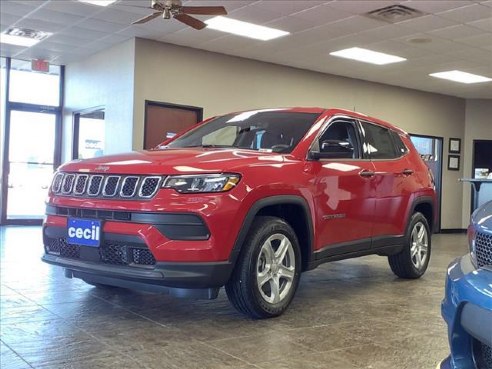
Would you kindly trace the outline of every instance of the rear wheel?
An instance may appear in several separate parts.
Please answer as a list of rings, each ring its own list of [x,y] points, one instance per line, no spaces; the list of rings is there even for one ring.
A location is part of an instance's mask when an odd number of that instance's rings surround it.
[[[407,229],[405,239],[405,245],[403,250],[399,253],[388,257],[389,263],[392,270],[398,277],[410,279],[415,279],[421,277],[427,269],[431,253],[431,238],[429,226],[426,218],[421,213],[417,212],[411,216]]]
[[[299,245],[295,232],[284,220],[274,217],[264,216],[256,218],[249,232],[230,280],[225,287],[228,298],[234,307],[239,311],[254,318],[267,318],[281,315],[288,307],[293,298],[299,282],[301,265]]]

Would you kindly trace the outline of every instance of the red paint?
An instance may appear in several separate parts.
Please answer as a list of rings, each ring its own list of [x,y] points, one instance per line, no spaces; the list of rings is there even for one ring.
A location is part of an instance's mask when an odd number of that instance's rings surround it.
[[[317,122],[290,154],[260,152],[252,150],[197,148],[144,151],[108,156],[65,164],[59,170],[66,172],[94,172],[99,165],[109,166],[109,171],[104,173],[160,175],[232,172],[241,174],[241,182],[229,192],[212,194],[180,194],[172,189],[162,189],[150,200],[111,200],[55,196],[50,193],[48,203],[62,207],[151,212],[194,213],[200,216],[209,228],[211,237],[204,241],[170,241],[151,225],[112,221],[104,221],[104,231],[138,236],[144,240],[158,261],[194,261],[198,262],[227,260],[248,212],[256,201],[275,195],[295,195],[303,198],[309,206],[313,225],[313,249],[318,250],[334,244],[373,237],[403,235],[412,202],[415,198],[424,196],[432,198],[434,205],[436,197],[428,169],[414,148],[407,134],[388,123],[353,112],[335,109],[292,108],[296,112],[317,112],[321,114]],[[398,159],[373,161],[368,159],[307,160],[308,151],[324,122],[336,115],[343,115],[372,122],[389,128],[401,134],[410,152]],[[47,216],[46,224],[59,225],[63,223],[59,216]],[[363,178],[358,174],[363,170],[370,170],[376,173],[373,178]],[[413,170],[413,175],[403,176],[402,171],[409,168]],[[345,214],[337,219],[336,214]]]

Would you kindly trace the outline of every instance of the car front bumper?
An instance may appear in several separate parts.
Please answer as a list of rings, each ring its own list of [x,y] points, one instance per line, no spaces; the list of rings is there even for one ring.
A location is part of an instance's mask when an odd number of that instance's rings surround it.
[[[466,369],[475,368],[473,353],[473,340],[479,341],[488,346],[492,346],[492,299],[492,271],[485,268],[476,269],[473,265],[469,254],[455,260],[449,265],[447,273],[445,295],[441,307],[442,315],[448,326],[448,335],[451,352],[450,356],[440,364],[440,369]]]

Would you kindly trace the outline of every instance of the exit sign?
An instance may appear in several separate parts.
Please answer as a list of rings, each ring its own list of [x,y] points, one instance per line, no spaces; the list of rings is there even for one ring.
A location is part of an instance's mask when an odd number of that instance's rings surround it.
[[[49,72],[49,62],[44,60],[36,59],[34,60],[32,60],[31,67],[33,71],[42,72]]]

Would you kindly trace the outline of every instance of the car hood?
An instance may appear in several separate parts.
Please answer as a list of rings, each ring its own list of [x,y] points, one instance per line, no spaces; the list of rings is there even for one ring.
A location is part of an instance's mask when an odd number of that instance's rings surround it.
[[[150,151],[140,151],[122,154],[104,156],[97,158],[73,161],[63,165],[60,170],[66,172],[75,172],[113,174],[144,174],[153,175],[211,173],[217,173],[233,171],[243,166],[277,164],[286,160],[284,156],[273,153],[234,149],[194,149],[169,149]]]
[[[476,227],[484,229],[492,233],[492,200],[483,205],[474,212],[472,216],[472,221],[476,226]]]

